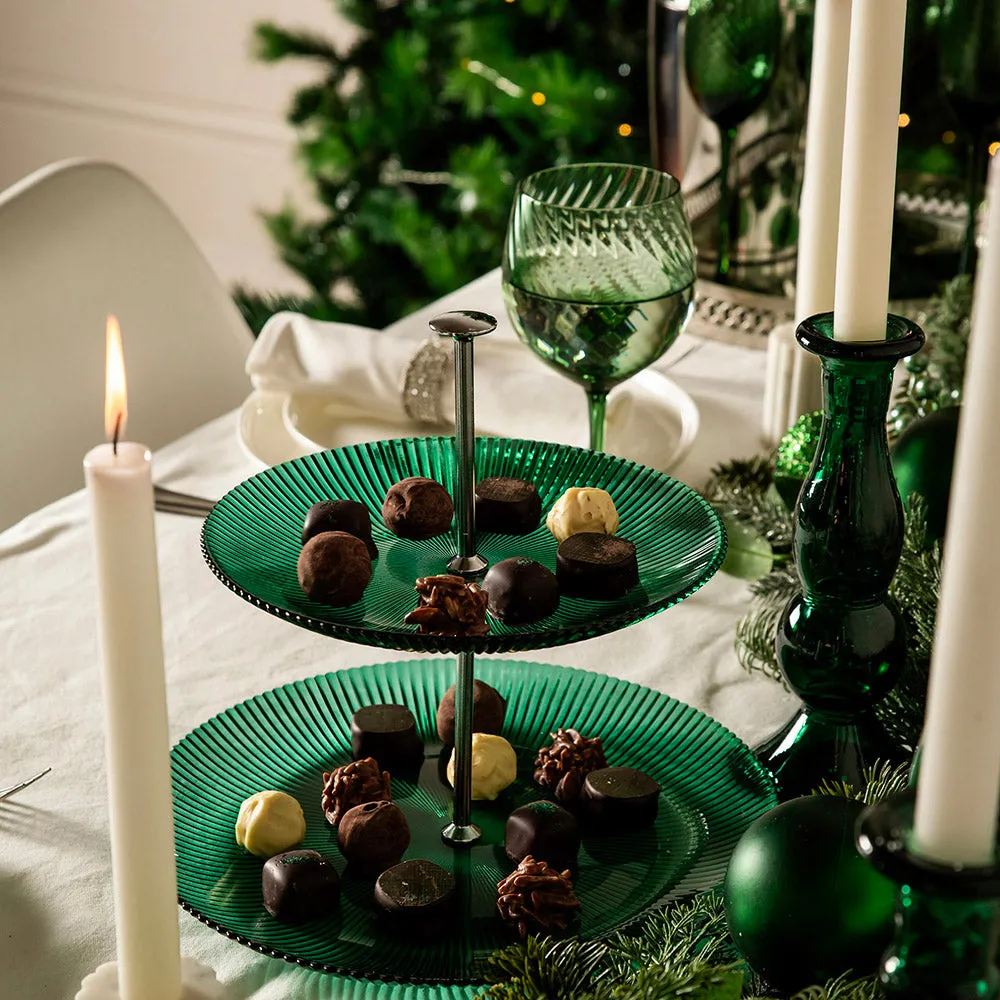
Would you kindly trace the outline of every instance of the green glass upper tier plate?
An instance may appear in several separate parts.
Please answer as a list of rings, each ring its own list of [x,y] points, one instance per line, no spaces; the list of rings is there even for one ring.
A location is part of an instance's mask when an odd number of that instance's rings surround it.
[[[418,577],[447,572],[446,563],[456,552],[453,532],[420,542],[398,538],[384,527],[380,509],[391,485],[411,475],[437,479],[453,494],[455,474],[453,437],[381,440],[314,454],[278,465],[242,482],[219,501],[203,526],[203,549],[209,565],[226,585],[253,604],[304,627],[350,641],[400,650],[499,652],[550,647],[606,633],[643,619],[689,596],[714,574],[725,556],[726,536],[719,517],[698,493],[662,473],[610,455],[552,443],[496,438],[476,439],[477,477],[514,476],[535,483],[546,512],[569,486],[601,487],[611,493],[620,516],[619,534],[636,544],[640,584],[618,600],[598,601],[563,598],[555,613],[533,625],[511,626],[490,618],[491,632],[481,637],[423,635],[402,620],[418,603],[413,584]],[[296,566],[305,514],[314,502],[331,499],[352,499],[367,505],[380,554],[362,600],[348,607],[335,608],[308,599],[298,583]],[[528,556],[555,570],[556,542],[543,524],[527,537],[482,533],[477,549],[491,564],[510,556]]]
[[[431,659],[350,669],[292,683],[250,699],[205,722],[174,747],[172,755],[179,895],[185,908],[230,937],[256,949],[314,969],[372,979],[451,984],[482,981],[487,955],[513,941],[495,912],[497,882],[514,868],[503,852],[504,823],[511,810],[543,794],[531,779],[535,754],[558,726],[578,727],[585,735],[602,736],[609,763],[638,767],[662,784],[658,817],[652,826],[599,835],[586,829],[573,884],[583,906],[574,931],[589,939],[607,937],[667,898],[719,884],[737,840],[756,816],[775,804],[774,782],[740,739],[703,713],[662,693],[602,674],[513,660],[476,660],[477,675],[508,699],[503,734],[518,751],[518,780],[494,802],[474,802],[472,819],[484,832],[480,844],[458,852],[442,843],[439,833],[450,817],[452,793],[443,776],[445,759],[435,733],[436,706],[457,673],[453,659]],[[450,869],[459,883],[458,910],[450,927],[421,943],[382,924],[373,900],[373,882],[350,875],[321,809],[322,773],[351,760],[350,719],[359,706],[387,702],[404,703],[413,711],[426,752],[422,768],[392,773],[392,795],[407,817],[412,836],[406,858],[426,858]],[[235,843],[234,826],[242,799],[267,788],[294,794],[304,809],[307,825],[304,846],[329,856],[342,875],[339,908],[328,918],[294,926],[279,923],[264,910],[261,893],[262,860],[246,853]]]

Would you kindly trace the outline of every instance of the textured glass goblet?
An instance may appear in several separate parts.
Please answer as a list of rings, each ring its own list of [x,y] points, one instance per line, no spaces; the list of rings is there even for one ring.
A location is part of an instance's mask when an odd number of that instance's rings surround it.
[[[720,175],[717,277],[723,280],[730,268],[733,244],[739,233],[738,200],[733,197],[735,186],[732,180],[732,153],[737,129],[760,105],[767,95],[777,66],[782,34],[781,0],[691,0],[685,31],[685,71],[694,97],[700,108],[720,131]]]
[[[554,167],[526,177],[518,186],[509,220],[502,263],[502,286],[507,309],[518,336],[544,361],[583,386],[588,396],[591,449],[603,451],[607,392],[656,360],[671,346],[687,322],[692,307],[695,277],[693,240],[677,180],[668,174],[640,166],[596,163]]]

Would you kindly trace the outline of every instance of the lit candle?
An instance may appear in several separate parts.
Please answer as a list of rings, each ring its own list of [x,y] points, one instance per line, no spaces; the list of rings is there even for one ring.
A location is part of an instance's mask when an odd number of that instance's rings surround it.
[[[861,0],[853,5],[851,20],[834,313],[834,337],[845,340],[868,341],[885,339],[899,115],[907,0]]]
[[[803,182],[799,211],[795,312],[796,325],[809,316],[833,310],[837,252],[852,0],[816,0]],[[821,407],[821,367],[817,357],[798,347],[795,352],[788,412],[781,415],[785,429],[801,415]]]
[[[120,335],[115,317],[108,317],[105,425],[110,442],[92,449],[83,461],[92,514],[99,600],[110,827],[118,966],[118,992],[121,1000],[176,1000],[182,996],[168,730],[150,454],[144,445],[121,441],[127,417],[125,376]]]
[[[957,446],[949,508],[947,544],[942,575],[919,772],[913,837],[915,849],[933,859],[975,866],[994,862],[998,801],[1000,794],[1000,669],[997,662],[1000,637],[996,575],[1000,557],[1000,536],[995,509],[1000,490],[1000,464],[996,459],[996,431],[1000,424],[1000,340],[997,328],[1000,317],[1000,167],[993,162],[989,192],[988,245],[979,263],[963,394],[963,411]]]

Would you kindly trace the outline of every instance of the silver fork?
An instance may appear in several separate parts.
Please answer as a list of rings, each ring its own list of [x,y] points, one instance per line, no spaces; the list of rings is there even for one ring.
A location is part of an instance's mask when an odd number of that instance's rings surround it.
[[[4,800],[29,786],[52,771],[51,766],[24,781],[8,787],[0,789],[0,801]]]
[[[200,497],[168,489],[161,486],[154,486],[154,506],[157,511],[182,515],[198,517],[206,517],[211,511],[215,505],[215,501]]]

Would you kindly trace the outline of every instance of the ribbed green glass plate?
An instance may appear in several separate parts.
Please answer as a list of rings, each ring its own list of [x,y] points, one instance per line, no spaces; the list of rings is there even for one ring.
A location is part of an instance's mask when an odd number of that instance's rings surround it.
[[[494,803],[474,803],[473,819],[483,830],[483,840],[471,850],[453,851],[439,837],[451,811],[451,791],[442,778],[444,760],[435,736],[436,705],[456,674],[453,659],[429,659],[344,670],[285,685],[233,707],[199,726],[172,749],[179,894],[184,907],[218,930],[250,947],[318,970],[374,979],[452,984],[481,981],[485,957],[511,940],[495,913],[495,885],[512,868],[502,852],[504,822],[512,809],[541,795],[531,779],[533,755],[557,726],[575,726],[588,735],[602,735],[610,763],[640,767],[663,785],[658,821],[651,827],[616,836],[586,835],[575,885],[583,906],[577,931],[586,938],[605,937],[667,898],[718,884],[735,843],[753,819],[776,802],[772,780],[741,741],[710,717],[661,693],[601,674],[514,660],[478,660],[476,673],[509,700],[504,732],[519,754],[519,780]],[[260,884],[262,863],[235,844],[234,825],[241,801],[258,790],[276,788],[299,799],[308,819],[305,846],[326,854],[344,871],[335,836],[319,807],[323,772],[350,760],[350,717],[359,706],[382,702],[404,703],[413,710],[425,745],[426,759],[419,774],[392,776],[393,797],[407,815],[413,839],[405,857],[432,859],[453,871],[460,885],[461,909],[452,931],[422,945],[396,935],[381,924],[373,902],[373,883],[343,876],[340,911],[330,918],[294,927],[278,923],[263,909]]]
[[[381,507],[388,489],[398,480],[415,475],[432,477],[454,491],[454,439],[433,437],[377,441],[314,454],[275,466],[241,483],[220,500],[204,524],[202,539],[206,560],[219,578],[236,593],[257,606],[304,627],[351,641],[398,650],[500,652],[551,647],[606,633],[641,620],[689,596],[714,574],[725,556],[726,536],[718,515],[695,491],[660,472],[610,455],[552,443],[496,438],[476,439],[477,476],[515,476],[534,482],[546,512],[570,486],[598,486],[611,493],[621,517],[618,533],[636,544],[641,584],[619,600],[595,601],[564,598],[554,614],[534,625],[510,626],[491,618],[491,633],[481,637],[424,636],[402,621],[416,603],[415,578],[444,572],[456,548],[451,533],[420,542],[397,538],[382,524]],[[368,506],[380,555],[362,601],[345,608],[333,608],[308,599],[298,584],[296,568],[305,513],[314,502],[334,498],[356,500]],[[555,570],[556,542],[543,525],[526,537],[483,533],[477,549],[491,563],[512,556],[529,556]]]

